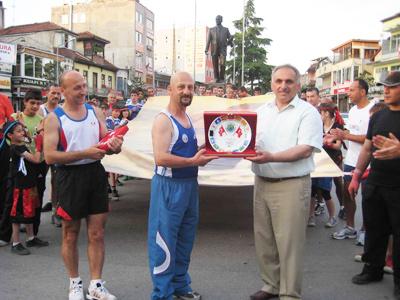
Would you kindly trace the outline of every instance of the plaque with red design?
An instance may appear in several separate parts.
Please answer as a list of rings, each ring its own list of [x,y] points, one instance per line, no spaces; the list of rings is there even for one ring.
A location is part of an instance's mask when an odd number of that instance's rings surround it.
[[[257,121],[257,115],[255,112],[233,111],[226,111],[224,112],[204,112],[205,143],[206,155],[214,155],[228,157],[240,157],[253,156],[256,154],[255,149],[256,127]]]

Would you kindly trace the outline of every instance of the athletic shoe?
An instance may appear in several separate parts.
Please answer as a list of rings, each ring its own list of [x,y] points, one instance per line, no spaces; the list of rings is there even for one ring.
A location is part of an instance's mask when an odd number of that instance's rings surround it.
[[[42,247],[49,246],[49,242],[48,241],[44,241],[36,237],[35,237],[31,240],[26,241],[26,247]]]
[[[18,243],[18,244],[14,246],[15,245],[12,245],[11,250],[11,252],[19,255],[29,255],[30,253],[30,251],[24,247],[21,243]]]
[[[84,300],[84,296],[83,289],[82,281],[78,281],[80,282],[73,282],[70,284],[69,295],[69,300]]]
[[[325,205],[321,203],[317,203],[315,209],[315,215],[318,216],[322,214],[324,214],[325,210]]]
[[[385,273],[389,274],[393,274],[393,261],[392,256],[387,256],[386,259],[386,263],[383,270],[384,270]]]
[[[335,232],[332,234],[332,238],[337,240],[350,239],[355,239],[357,236],[357,231],[353,229],[353,228],[349,226],[345,226],[343,229],[337,232]]]
[[[362,262],[362,254],[356,254],[354,258],[354,261],[358,262]]]
[[[52,203],[50,202],[48,202],[42,207],[41,212],[47,212],[52,211]]]
[[[365,231],[361,230],[360,230],[357,235],[356,244],[358,246],[364,246],[365,236]]]
[[[310,216],[308,220],[307,226],[310,227],[315,227],[316,225],[315,216]]]
[[[346,215],[344,207],[343,207],[341,208],[340,209],[338,214],[338,218],[343,219],[341,220],[346,220]]]
[[[61,217],[56,214],[53,214],[51,218],[51,223],[55,225],[55,227],[59,228],[62,227],[62,221]]]
[[[337,221],[336,217],[331,217],[325,225],[325,227],[330,228],[332,228],[336,226],[338,221]]]
[[[85,297],[89,300],[116,300],[117,298],[113,295],[104,287],[105,281],[104,281],[96,283],[96,286],[92,286],[92,284],[90,285],[88,289],[88,293]]]
[[[9,243],[9,242],[2,240],[0,240],[0,247],[3,247],[8,245]]]
[[[115,189],[112,190],[112,195],[111,200],[115,201],[119,201],[119,195],[117,190]]]
[[[201,299],[201,295],[198,293],[193,291],[183,295],[174,295],[178,298],[175,299],[182,300],[199,300]]]

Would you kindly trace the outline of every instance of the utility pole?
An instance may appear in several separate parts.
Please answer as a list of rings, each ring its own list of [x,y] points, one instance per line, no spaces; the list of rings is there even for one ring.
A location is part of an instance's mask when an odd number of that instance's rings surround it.
[[[241,79],[241,86],[244,86],[244,51],[245,45],[244,47],[245,41],[245,14],[246,0],[243,0],[243,11],[242,28],[242,62]]]

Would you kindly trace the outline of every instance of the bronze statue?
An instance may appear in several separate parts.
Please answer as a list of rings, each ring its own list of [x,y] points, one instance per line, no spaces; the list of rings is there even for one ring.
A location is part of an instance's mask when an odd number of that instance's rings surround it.
[[[206,56],[207,54],[211,43],[211,53],[214,73],[214,77],[216,82],[224,82],[225,68],[225,64],[227,52],[227,45],[233,46],[232,42],[233,38],[230,33],[228,28],[222,26],[222,16],[218,15],[216,18],[216,26],[210,29],[208,34],[206,46],[205,51]]]

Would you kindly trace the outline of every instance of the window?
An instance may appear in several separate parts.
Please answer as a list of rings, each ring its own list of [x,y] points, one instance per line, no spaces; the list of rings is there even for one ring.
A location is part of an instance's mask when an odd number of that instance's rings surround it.
[[[94,72],[93,73],[93,81],[92,79],[93,83],[93,88],[96,89],[97,89],[98,85],[98,74]]]
[[[152,70],[153,68],[153,64],[152,57],[148,56],[146,56],[146,69],[148,70]]]
[[[376,49],[365,49],[364,56],[365,59],[370,59],[376,54],[378,50]]]
[[[15,73],[13,73],[17,76],[21,76],[21,54],[17,54],[16,63],[15,69]]]
[[[353,80],[359,77],[359,66],[354,66],[354,71]]]
[[[78,12],[73,14],[73,23],[85,23],[86,21],[86,17],[85,13],[81,12]]]
[[[360,58],[360,49],[353,49],[353,57],[356,58]]]
[[[146,41],[146,45],[149,46],[153,47],[154,43],[153,39],[152,39],[148,37],[147,37]]]
[[[136,23],[143,24],[143,14],[137,11],[136,12]]]
[[[136,31],[136,42],[142,44],[143,42],[143,36],[140,32]]]
[[[154,23],[153,22],[153,21],[147,18],[146,19],[146,27],[149,29],[153,30]]]
[[[143,67],[143,63],[142,54],[136,54],[136,69],[142,69]]]
[[[103,74],[101,74],[101,87],[104,88],[105,86],[105,75]]]
[[[80,70],[79,69],[75,69],[75,71],[79,72]]]
[[[25,54],[25,76],[28,76],[33,77],[34,73],[34,57],[30,55]]]
[[[400,65],[396,65],[391,67],[391,71],[400,71]]]
[[[83,78],[84,76],[86,83],[88,79],[88,71],[84,70],[83,73]]]
[[[108,76],[108,87],[112,88],[112,76]]]
[[[69,24],[69,16],[66,14],[65,14],[61,16],[61,24]]]
[[[42,78],[43,76],[43,66],[42,59],[37,57],[35,57],[35,68],[34,77],[38,78]]]

